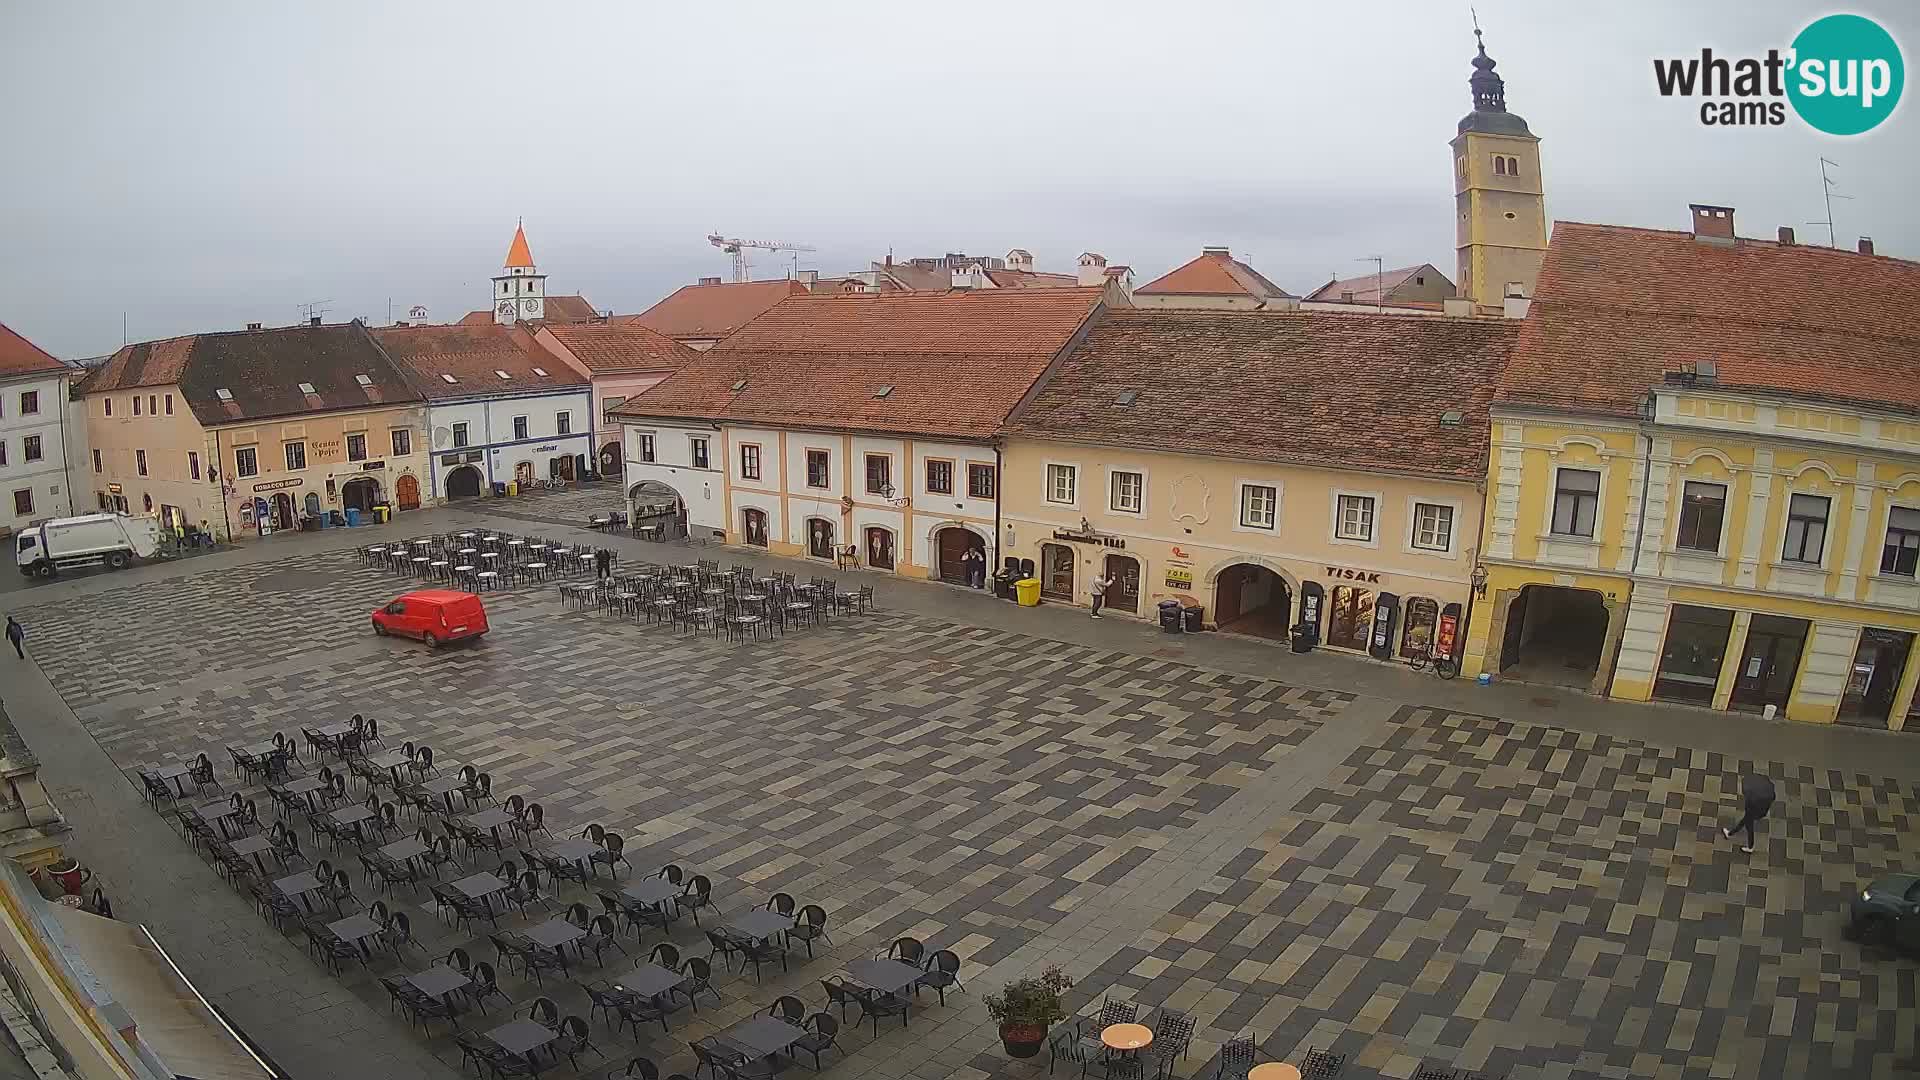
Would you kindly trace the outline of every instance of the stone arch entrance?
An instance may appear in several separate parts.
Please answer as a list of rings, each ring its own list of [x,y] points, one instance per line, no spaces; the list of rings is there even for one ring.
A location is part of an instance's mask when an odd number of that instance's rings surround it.
[[[1609,634],[1611,613],[1606,597],[1599,591],[1552,585],[1527,585],[1505,597],[1496,607],[1496,621],[1491,631],[1500,643],[1499,668],[1503,677],[1522,682],[1554,684],[1603,692],[1601,668]]]
[[[627,492],[630,520],[634,529],[641,535],[650,535],[656,539],[674,539],[686,534],[686,504],[675,488],[660,481],[644,480],[633,485]],[[651,534],[640,531],[651,528]]]
[[[598,470],[602,476],[617,477],[623,473],[624,457],[621,442],[612,440],[601,447],[598,456]]]
[[[483,478],[479,469],[471,465],[461,465],[450,472],[447,477],[446,490],[448,498],[469,498],[478,496],[482,493]]]
[[[973,530],[957,525],[936,527],[933,533],[933,545],[937,555],[936,572],[940,581],[961,585],[978,586],[969,577],[969,568],[977,565],[984,578],[986,540]],[[977,564],[968,559],[969,552],[980,552],[981,558]]]
[[[1219,630],[1275,639],[1285,638],[1292,621],[1293,603],[1293,588],[1287,577],[1271,567],[1252,562],[1237,562],[1217,569],[1212,573],[1214,588],[1214,617]]]
[[[289,529],[294,527],[295,518],[294,503],[292,497],[283,491],[272,496],[272,524],[275,529]]]
[[[420,505],[420,488],[418,479],[410,474],[399,477],[396,486],[396,496],[399,510],[404,511],[418,509]]]
[[[340,490],[343,509],[355,510],[368,515],[380,500],[380,486],[378,481],[370,477],[362,477],[347,481]]]

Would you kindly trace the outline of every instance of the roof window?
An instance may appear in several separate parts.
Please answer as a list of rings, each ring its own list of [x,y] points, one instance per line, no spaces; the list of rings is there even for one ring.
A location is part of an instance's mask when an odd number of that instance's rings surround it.
[[[894,390],[894,386],[890,384],[879,387],[872,396],[876,399],[885,399],[890,397]]]
[[[218,388],[216,391],[216,397],[221,401],[226,402],[230,402],[234,400],[232,392],[226,388]]]
[[[314,385],[309,382],[302,382],[298,384],[299,390],[304,394],[309,395],[313,395],[317,393]]]
[[[444,382],[448,384],[456,384],[457,380],[452,374],[442,373],[441,377]]]
[[[510,380],[511,378],[508,372],[502,369],[495,369],[495,374],[502,380]]]
[[[731,386],[731,391],[737,393],[745,389],[749,381],[743,378],[734,382]]]
[[[364,373],[356,374],[355,379],[358,384],[363,387],[372,387],[373,381],[370,376]]]
[[[1440,423],[1446,426],[1457,426],[1463,422],[1463,413],[1459,410],[1447,410],[1441,414]]]
[[[1137,391],[1131,390],[1126,390],[1118,394],[1114,400],[1114,404],[1118,406],[1130,406],[1134,404],[1138,396]]]
[[[533,372],[538,376],[543,377],[548,377],[549,373],[544,368],[536,366],[532,368]]]

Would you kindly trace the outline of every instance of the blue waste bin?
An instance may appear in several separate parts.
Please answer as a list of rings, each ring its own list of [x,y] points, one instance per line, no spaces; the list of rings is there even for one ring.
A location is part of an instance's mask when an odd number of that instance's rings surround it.
[[[360,511],[356,508],[347,508],[345,511],[346,522],[348,527],[356,527],[360,525]]]

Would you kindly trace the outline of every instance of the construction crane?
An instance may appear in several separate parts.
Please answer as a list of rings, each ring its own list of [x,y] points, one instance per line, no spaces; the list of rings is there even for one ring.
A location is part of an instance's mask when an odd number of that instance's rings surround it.
[[[707,239],[710,244],[731,256],[733,261],[732,281],[743,282],[750,280],[751,259],[748,250],[754,249],[772,252],[815,252],[817,248],[807,245],[725,238],[716,232],[708,235]]]

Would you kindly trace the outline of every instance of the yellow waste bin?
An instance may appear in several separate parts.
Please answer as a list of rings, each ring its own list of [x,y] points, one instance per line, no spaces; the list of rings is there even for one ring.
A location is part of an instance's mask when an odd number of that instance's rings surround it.
[[[388,522],[390,513],[390,507],[383,505],[374,507],[379,523],[384,524]]]
[[[507,485],[507,496],[516,496],[518,491],[518,485],[517,481],[510,481]]]
[[[1040,599],[1040,581],[1035,578],[1027,578],[1016,581],[1015,585],[1018,604],[1024,607],[1038,606]]]

